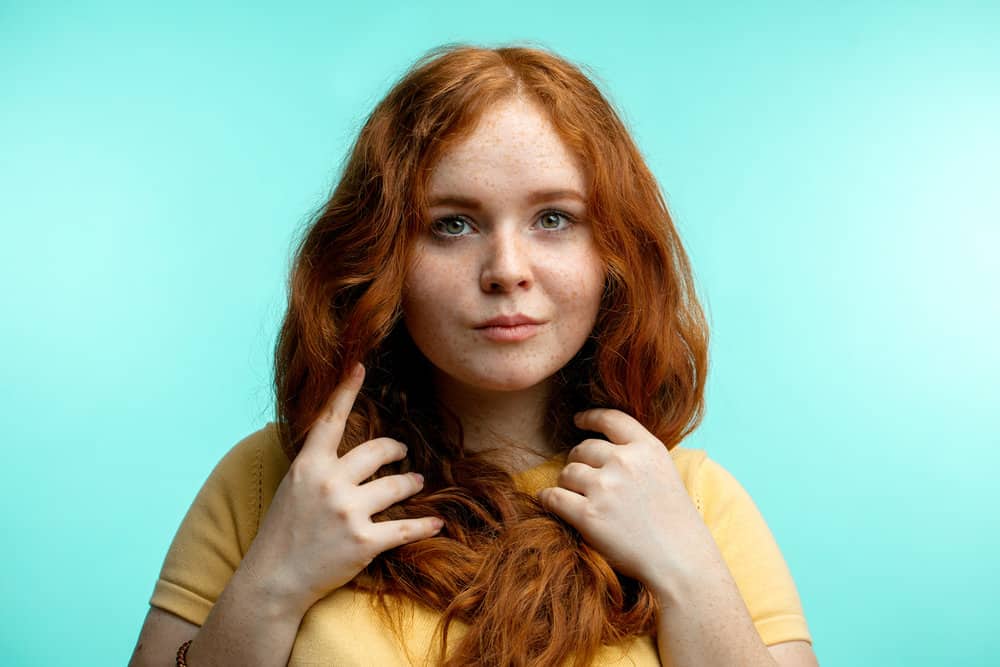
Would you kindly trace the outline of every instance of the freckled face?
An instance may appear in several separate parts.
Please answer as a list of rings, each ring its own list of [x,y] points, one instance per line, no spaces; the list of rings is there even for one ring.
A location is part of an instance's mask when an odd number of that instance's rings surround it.
[[[595,325],[604,283],[604,269],[594,244],[584,202],[586,182],[580,163],[559,138],[546,117],[527,101],[513,99],[485,113],[473,134],[447,152],[435,166],[429,181],[430,214],[408,267],[403,303],[405,325],[415,344],[444,377],[478,389],[512,391],[533,387],[548,380],[580,350]],[[484,327],[485,323],[499,316],[524,316],[536,324]]]

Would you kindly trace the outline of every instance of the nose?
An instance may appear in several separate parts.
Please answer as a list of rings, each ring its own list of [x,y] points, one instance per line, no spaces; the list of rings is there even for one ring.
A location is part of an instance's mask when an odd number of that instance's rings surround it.
[[[486,293],[503,293],[510,292],[518,288],[528,289],[533,283],[530,258],[522,240],[518,236],[517,231],[496,231],[487,245],[481,267],[481,288]]]

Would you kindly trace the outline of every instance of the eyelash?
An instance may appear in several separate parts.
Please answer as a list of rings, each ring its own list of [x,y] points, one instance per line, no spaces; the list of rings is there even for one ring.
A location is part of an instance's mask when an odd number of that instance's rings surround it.
[[[431,231],[437,237],[443,240],[449,241],[456,240],[466,235],[464,234],[446,234],[439,231],[438,227],[441,223],[453,220],[458,220],[463,222],[468,225],[470,224],[467,218],[461,215],[453,215],[440,218],[431,223]],[[554,214],[562,217],[568,224],[558,229],[544,229],[544,231],[552,233],[558,233],[567,231],[576,221],[572,216],[563,211],[552,209],[544,211],[539,215],[539,219]]]

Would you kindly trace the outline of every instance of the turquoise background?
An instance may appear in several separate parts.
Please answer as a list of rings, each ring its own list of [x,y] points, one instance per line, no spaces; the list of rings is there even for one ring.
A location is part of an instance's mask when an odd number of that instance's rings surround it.
[[[334,182],[342,156],[373,105],[412,61],[438,43],[534,41],[590,67],[620,109],[662,186],[688,248],[713,331],[707,417],[686,445],[705,448],[746,486],[767,519],[794,574],[822,665],[998,665],[997,511],[1000,242],[1000,6],[993,2],[795,3],[513,2],[496,3],[310,3],[232,8],[183,1],[139,9],[137,3],[0,2],[0,282],[0,406],[4,443],[2,524],[9,528],[0,560],[0,651],[5,665],[124,665],[133,649],[159,567],[178,523],[213,464],[236,442],[271,419],[271,350],[284,306],[284,286],[293,239]]]

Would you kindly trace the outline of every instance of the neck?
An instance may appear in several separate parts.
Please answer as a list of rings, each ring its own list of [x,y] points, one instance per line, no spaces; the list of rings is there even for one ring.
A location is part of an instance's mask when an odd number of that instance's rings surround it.
[[[468,452],[479,452],[490,450],[489,457],[512,471],[522,470],[539,464],[557,453],[546,418],[546,408],[552,386],[548,380],[529,388],[515,391],[495,391],[476,388],[437,374],[435,383],[439,400],[458,417],[462,425],[464,449]]]

